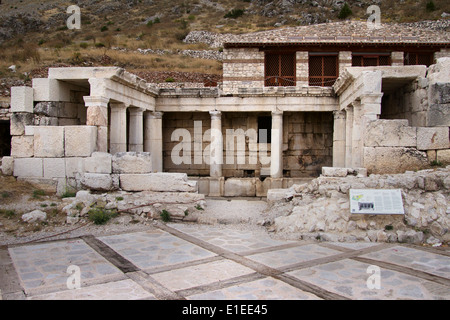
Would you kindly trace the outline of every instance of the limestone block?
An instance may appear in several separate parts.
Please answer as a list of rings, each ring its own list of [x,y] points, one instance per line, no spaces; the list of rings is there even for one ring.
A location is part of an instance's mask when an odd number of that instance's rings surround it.
[[[408,120],[377,120],[369,122],[365,136],[365,146],[372,147],[376,147],[380,146],[385,147],[415,147],[417,142],[417,128],[408,126]]]
[[[66,177],[70,178],[74,178],[75,177],[77,173],[82,173],[85,171],[84,166],[85,162],[85,158],[79,157],[73,157],[69,158],[65,158],[65,167]]]
[[[49,117],[58,117],[59,113],[59,109],[63,107],[63,103],[54,101],[50,101],[48,102],[41,102],[37,103],[34,107],[34,113],[36,114],[43,115]]]
[[[14,161],[14,166],[13,175],[17,177],[43,178],[43,158],[15,158]]]
[[[63,158],[44,158],[43,161],[44,178],[48,179],[57,178],[64,178],[66,177],[65,166],[65,159]]]
[[[332,177],[346,177],[348,173],[348,169],[347,168],[331,167],[322,167],[322,174],[323,176]]]
[[[197,192],[198,188],[196,181],[188,181],[187,174],[181,173],[149,173],[147,174],[120,174],[120,186],[122,190],[129,191],[144,191],[167,192]]]
[[[223,196],[224,192],[224,177],[215,178],[211,177],[210,179],[209,177],[209,196],[217,197],[218,196]]]
[[[106,191],[110,191],[114,189],[114,185],[112,175],[108,174],[90,173],[85,173],[82,175],[81,182],[82,186],[91,190]]]
[[[13,157],[5,156],[2,159],[2,164],[1,168],[3,175],[7,175],[9,176],[13,174],[14,164],[14,159]]]
[[[34,127],[34,155],[37,157],[43,157],[56,158],[64,156],[64,127],[50,126],[46,127]]]
[[[40,210],[35,210],[33,211],[22,215],[21,219],[25,222],[29,223],[33,223],[37,221],[45,221],[47,218],[47,214],[44,212]]]
[[[446,165],[450,164],[450,149],[447,149],[443,150],[437,150],[436,155],[436,159],[437,161],[442,163],[442,164]],[[5,159],[4,157],[3,159]]]
[[[84,165],[85,172],[92,173],[101,173],[110,174],[112,171],[112,155],[108,153],[100,152],[93,152],[91,156],[92,157],[85,158]]]
[[[22,87],[11,87],[11,112],[22,112],[33,113],[33,89],[30,87],[20,86]]]
[[[240,196],[247,197],[245,196],[251,197],[256,195],[256,182],[254,178],[249,179],[241,178],[230,178],[225,180],[224,191],[224,196]]]
[[[96,150],[97,134],[97,127],[93,126],[64,126],[65,132],[65,157],[89,157]]]
[[[11,156],[18,158],[24,158],[33,157],[34,155],[34,137],[32,136],[27,136],[23,135],[25,136],[13,136],[11,139]]]
[[[34,92],[34,101],[70,101],[70,90],[69,85],[56,79],[44,78],[33,78],[32,81],[32,85]]]
[[[34,124],[34,115],[30,113],[12,113],[11,117],[10,118],[10,133],[12,136],[17,135],[23,135],[25,132],[25,126],[32,125]]]
[[[150,173],[152,170],[152,164],[151,157],[150,153],[146,152],[120,152],[115,154],[112,158],[112,169],[114,173]]]
[[[448,127],[417,127],[417,150],[443,149],[447,149],[450,147],[449,140],[449,131]]]
[[[267,201],[269,202],[273,202],[284,201],[286,198],[289,191],[288,189],[269,189],[267,192]]]
[[[426,120],[426,125],[430,127],[435,126],[450,126],[450,103],[445,103],[447,104],[430,104],[426,114],[427,115]]]
[[[426,152],[419,151],[414,148],[394,147],[364,147],[364,167],[368,169],[368,173],[402,173],[408,170],[416,170],[427,167],[429,162]]]

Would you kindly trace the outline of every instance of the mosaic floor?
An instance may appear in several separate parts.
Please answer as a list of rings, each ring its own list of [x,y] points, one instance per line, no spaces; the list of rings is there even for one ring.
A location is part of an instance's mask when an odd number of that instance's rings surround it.
[[[149,231],[98,237],[85,237],[61,241],[53,241],[0,248],[0,291],[2,299],[42,299],[46,300],[71,299],[119,300],[154,299],[263,300],[378,299],[450,299],[450,251],[443,248],[426,248],[408,245],[369,243],[336,243],[275,240],[262,230],[241,230],[224,226],[215,226],[171,223],[154,227],[149,227]],[[76,275],[69,270],[70,265],[79,268],[79,286],[74,290],[69,283]]]

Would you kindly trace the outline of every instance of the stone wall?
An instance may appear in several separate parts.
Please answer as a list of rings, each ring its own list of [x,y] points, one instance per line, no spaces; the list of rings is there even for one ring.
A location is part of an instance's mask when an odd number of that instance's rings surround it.
[[[368,169],[369,173],[401,173],[407,170],[417,170],[425,168],[432,164],[449,164],[448,154],[450,151],[449,131],[448,127],[416,127],[408,126],[408,120],[376,120],[368,123],[365,136],[364,145],[364,167]]]
[[[284,177],[304,177],[317,176],[323,166],[328,166],[332,164],[333,126],[333,117],[331,112],[286,112],[283,116],[283,168],[285,172]],[[170,112],[163,115],[163,140],[164,170],[168,172],[184,172],[191,176],[210,176],[209,165],[205,160],[208,156],[207,148],[210,142],[210,135],[209,130],[211,125],[209,112]],[[270,164],[265,164],[261,157],[266,156],[270,159],[270,143],[267,152],[261,155],[258,150],[262,150],[260,144],[253,144],[257,136],[251,138],[251,134],[258,134],[258,117],[265,117],[271,118],[271,114],[263,112],[222,112],[222,131],[224,138],[224,154],[223,174],[224,178],[238,178],[266,176],[270,174]],[[172,152],[176,146],[185,148],[183,151],[191,154],[183,163],[175,164],[172,158]],[[189,133],[191,140],[190,146],[181,145],[181,138],[175,137],[176,141],[172,141],[172,135],[176,129],[184,129]],[[195,134],[201,133],[201,137],[197,136],[198,142],[194,141]],[[177,150],[177,155],[182,155],[182,151]],[[196,160],[195,155],[203,156]],[[196,121],[197,129],[193,128]],[[244,144],[239,143],[241,138]]]
[[[257,48],[241,48],[237,49],[224,49],[223,56],[223,91],[226,93],[237,93],[239,88],[257,88],[264,87],[264,52],[260,52]]]
[[[410,171],[403,174],[383,175],[372,174],[368,177],[352,169],[347,170],[353,174],[347,175],[347,171],[341,174],[344,168],[340,168],[335,173],[341,177],[322,176],[306,184],[296,185],[286,190],[269,190],[268,198],[271,202],[271,208],[264,219],[266,224],[271,224],[271,229],[278,233],[283,233],[293,238],[299,238],[308,239],[312,238],[333,241],[411,242],[416,243],[427,243],[450,242],[449,196],[450,182],[450,167],[446,168],[425,170],[414,172]],[[355,189],[401,189],[405,215],[356,215],[350,213],[349,189]]]
[[[283,168],[290,177],[317,177],[320,173],[323,166],[332,166],[333,126],[333,116],[331,112],[288,112],[283,115],[284,121],[284,126],[283,141],[284,145],[283,156]]]

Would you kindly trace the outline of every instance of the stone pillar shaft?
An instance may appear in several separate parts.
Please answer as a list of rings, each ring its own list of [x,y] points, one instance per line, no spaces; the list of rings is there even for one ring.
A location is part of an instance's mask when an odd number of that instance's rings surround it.
[[[133,108],[129,108],[130,112],[130,119],[129,124],[130,122],[129,135],[129,144],[128,149],[129,151],[142,152],[143,150],[144,139],[143,132],[143,109],[139,108],[131,107]]]
[[[96,151],[101,152],[107,152],[108,146],[108,106],[109,98],[104,97],[100,96],[84,96],[85,105],[87,108],[87,118],[86,125],[91,126],[97,126],[97,136]]]
[[[333,167],[345,167],[345,154],[346,148],[345,144],[346,136],[346,126],[345,111],[334,111],[334,118],[333,141]]]
[[[118,152],[127,152],[127,132],[126,105],[122,103],[110,103],[111,113],[110,138],[110,153],[114,154]]]
[[[272,178],[283,178],[283,117],[283,111],[272,111],[272,120],[271,143],[271,163],[270,170]]]
[[[152,161],[152,172],[163,172],[163,143],[162,124],[162,120],[163,112],[145,112],[144,116],[145,120],[144,133],[144,152],[150,152]]]
[[[222,177],[223,159],[223,139],[222,130],[221,111],[210,111],[211,119],[211,133],[210,156],[210,176],[216,178]]]

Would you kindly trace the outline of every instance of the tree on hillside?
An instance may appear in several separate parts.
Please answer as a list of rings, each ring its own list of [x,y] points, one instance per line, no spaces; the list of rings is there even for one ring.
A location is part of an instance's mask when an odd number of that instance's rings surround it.
[[[338,18],[341,19],[345,19],[349,16],[353,14],[353,13],[348,4],[346,3],[345,3],[338,15]]]

